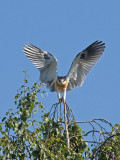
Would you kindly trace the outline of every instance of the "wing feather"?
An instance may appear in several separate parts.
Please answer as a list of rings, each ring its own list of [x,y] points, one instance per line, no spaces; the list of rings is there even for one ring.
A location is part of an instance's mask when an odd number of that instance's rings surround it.
[[[93,67],[100,58],[102,55],[104,51],[105,47],[105,43],[104,43],[101,41],[96,41],[93,43],[84,50],[77,55],[73,61],[73,62],[69,71],[66,77],[69,83],[68,84],[67,91],[69,91],[73,88],[79,86],[81,86],[82,85],[84,81],[86,76],[88,73]]]
[[[44,51],[43,50],[38,48],[31,44],[26,44],[24,48],[23,46],[23,50],[25,54],[34,65],[39,69],[40,73],[40,81],[45,84],[48,88],[50,88],[51,91],[55,91],[55,89],[54,85],[55,81],[57,78],[57,60],[53,55],[48,52]]]

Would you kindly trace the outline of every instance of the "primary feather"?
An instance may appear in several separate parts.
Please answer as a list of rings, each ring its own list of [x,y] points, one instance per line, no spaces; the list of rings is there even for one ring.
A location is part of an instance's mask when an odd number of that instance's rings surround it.
[[[26,47],[23,48],[23,50],[25,54],[38,69],[39,69],[40,73],[40,81],[53,91],[55,91],[54,85],[55,81],[57,78],[57,59],[52,55],[48,52],[42,50],[38,48],[33,45],[29,44],[27,44]]]
[[[70,69],[66,77],[66,78],[69,82],[68,84],[67,91],[69,91],[73,88],[79,86],[81,86],[82,85],[84,81],[86,76],[88,73],[93,67],[100,58],[102,55],[104,51],[105,45],[106,44],[101,41],[97,41],[93,43],[77,55],[73,61]]]

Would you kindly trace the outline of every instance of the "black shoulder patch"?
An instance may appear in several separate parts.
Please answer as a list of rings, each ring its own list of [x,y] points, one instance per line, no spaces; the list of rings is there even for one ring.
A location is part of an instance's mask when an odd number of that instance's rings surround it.
[[[44,54],[44,58],[46,59],[50,59],[48,55],[46,54]]]
[[[83,52],[80,56],[80,59],[85,59],[87,57],[87,53]]]

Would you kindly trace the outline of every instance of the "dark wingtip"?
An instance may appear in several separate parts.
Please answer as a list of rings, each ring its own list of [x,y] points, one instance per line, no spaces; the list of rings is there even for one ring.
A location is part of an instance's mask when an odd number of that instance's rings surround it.
[[[96,40],[97,44],[102,45],[106,47],[105,44],[105,42],[97,40],[97,42]]]
[[[104,42],[102,41],[97,40],[97,41],[94,42],[88,47],[93,46],[91,47],[102,46],[100,47],[105,48],[106,47]]]

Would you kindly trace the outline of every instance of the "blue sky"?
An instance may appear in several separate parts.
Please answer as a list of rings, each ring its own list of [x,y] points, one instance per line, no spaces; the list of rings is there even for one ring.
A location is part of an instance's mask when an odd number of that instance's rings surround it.
[[[23,83],[24,75],[22,71],[28,69],[29,79],[31,85],[39,79],[39,72],[29,60],[25,56],[22,50],[24,43],[30,43],[46,51],[48,51],[58,59],[58,75],[66,75],[75,56],[93,42],[97,40],[101,40],[106,43],[105,53],[99,61],[88,75],[82,87],[79,87],[66,94],[68,95],[66,100],[68,104],[72,109],[75,116],[76,120],[89,120],[95,118],[103,118],[108,120],[114,124],[116,123],[120,123],[120,48],[120,8],[119,10],[120,1],[104,0],[99,1],[93,0],[63,0],[59,1],[53,0],[22,0],[18,1],[14,0],[11,1],[5,0],[0,2],[0,56],[1,54],[0,71],[1,75],[0,82],[0,91],[1,113],[3,116],[8,109],[14,107],[13,101],[15,95],[22,84]],[[58,102],[56,93],[51,93],[45,88],[49,95],[43,98],[44,106],[49,108],[53,104]]]

